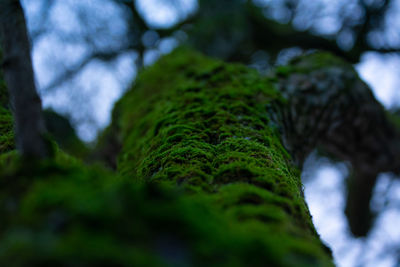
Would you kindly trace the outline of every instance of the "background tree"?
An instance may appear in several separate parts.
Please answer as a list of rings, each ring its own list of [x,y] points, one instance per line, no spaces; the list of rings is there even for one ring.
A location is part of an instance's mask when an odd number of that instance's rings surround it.
[[[1,45],[4,59],[2,65],[4,73],[4,79],[9,89],[11,111],[12,109],[14,116],[17,148],[26,157],[31,157],[44,158],[50,156],[50,146],[44,137],[45,133],[45,127],[41,112],[41,102],[36,90],[30,52],[30,46],[23,11],[19,1],[11,0],[4,0],[0,2],[0,19],[0,31]]]

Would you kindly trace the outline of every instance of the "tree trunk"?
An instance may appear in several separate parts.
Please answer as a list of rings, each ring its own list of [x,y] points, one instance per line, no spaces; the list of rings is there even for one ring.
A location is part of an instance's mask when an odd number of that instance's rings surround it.
[[[112,173],[98,167],[88,167],[59,151],[54,160],[39,162],[33,166],[21,166],[13,151],[0,155],[1,185],[0,204],[3,221],[0,226],[0,266],[12,262],[17,266],[71,266],[77,264],[95,266],[327,266],[333,265],[330,250],[321,242],[312,222],[303,194],[299,170],[281,143],[280,126],[271,116],[285,102],[270,79],[260,77],[257,72],[240,65],[231,65],[207,58],[186,49],[180,49],[142,73],[131,90],[117,104],[113,115],[114,121],[102,141],[117,140],[122,144],[116,172]]]
[[[97,166],[87,166],[61,151],[50,161],[38,162],[30,166],[9,149],[0,149],[0,215],[0,265],[29,266],[206,266],[333,266],[332,257],[329,249],[321,242],[312,222],[303,194],[300,171],[303,160],[312,149],[321,148],[329,154],[352,163],[355,175],[349,193],[348,213],[350,226],[363,235],[369,229],[368,204],[377,173],[381,171],[398,171],[398,134],[386,120],[383,109],[375,100],[365,84],[361,82],[351,66],[327,54],[317,53],[299,59],[289,66],[278,68],[272,77],[262,77],[255,71],[240,65],[227,64],[204,57],[186,48],[180,48],[140,74],[133,87],[115,106],[112,125],[104,132],[97,153],[117,168],[112,172]],[[2,137],[11,132],[0,127]],[[10,123],[11,117],[2,115],[1,119]]]
[[[41,102],[36,90],[30,52],[30,43],[28,38],[25,20],[22,8],[18,0],[0,0],[0,42],[3,52],[3,59],[2,66],[4,70],[4,79],[9,90],[11,109],[14,115],[14,119],[16,140],[18,150],[26,157],[33,158],[44,158],[50,156],[50,146],[47,140],[44,138],[45,130],[44,122],[42,117]]]

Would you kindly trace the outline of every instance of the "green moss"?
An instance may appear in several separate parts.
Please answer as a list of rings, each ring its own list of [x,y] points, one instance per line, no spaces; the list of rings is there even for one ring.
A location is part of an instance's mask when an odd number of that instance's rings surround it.
[[[70,154],[75,156],[79,158],[85,158],[88,153],[88,149],[82,141],[78,137],[74,129],[68,119],[62,115],[50,109],[43,110],[43,115],[47,130],[49,134],[51,139],[55,140],[55,141],[62,149]]]
[[[58,150],[55,159],[31,164],[21,161],[15,153],[2,154],[2,162],[8,157],[7,164],[0,167],[0,210],[3,219],[0,228],[0,264],[6,266],[69,266],[74,265],[97,266],[227,266],[262,266],[266,263],[285,266],[294,264],[294,259],[311,257],[314,253],[301,242],[280,235],[276,230],[286,227],[279,224],[286,221],[287,214],[273,205],[263,204],[241,210],[239,208],[252,203],[251,198],[255,195],[260,203],[274,197],[269,193],[246,184],[233,184],[222,189],[220,194],[214,194],[211,198],[204,195],[183,195],[181,190],[154,184],[140,185],[117,178],[100,167],[88,167]],[[258,219],[280,222],[269,229],[265,227]],[[293,248],[289,256],[278,245],[282,242]],[[213,203],[225,202],[223,214]],[[236,200],[243,204],[234,210],[228,208],[235,205]],[[261,234],[267,238],[263,238],[263,242],[253,236]],[[229,196],[229,203],[222,198]],[[233,191],[229,187],[237,187]]]
[[[282,146],[276,131],[269,118],[268,107],[282,98],[268,81],[260,78],[257,73],[239,65],[229,65],[209,59],[185,49],[179,49],[140,75],[135,86],[116,106],[112,128],[106,133],[117,134],[124,148],[119,157],[117,173],[110,172],[98,166],[87,166],[56,148],[55,157],[49,160],[32,162],[20,159],[15,150],[0,154],[0,213],[4,219],[0,225],[0,266],[11,266],[332,266],[331,260],[314,229],[302,195],[299,173],[291,164],[290,157]]]
[[[227,64],[204,57],[185,48],[180,48],[140,74],[135,86],[116,104],[116,112],[121,115],[117,123],[121,131],[123,149],[118,162],[118,172],[127,179],[143,181],[180,188],[194,197],[208,199],[210,209],[214,210],[232,225],[236,232],[246,231],[246,238],[260,244],[267,251],[271,251],[280,257],[269,256],[271,261],[260,255],[253,259],[257,264],[264,263],[287,265],[285,258],[312,259],[313,264],[330,265],[329,255],[324,250],[312,224],[310,216],[302,195],[302,187],[298,170],[292,166],[290,158],[284,149],[268,111],[270,106],[283,101],[278,91],[266,79],[260,78],[257,72],[240,65]],[[303,264],[298,261],[297,266]]]
[[[0,154],[10,151],[15,147],[14,141],[13,126],[13,120],[10,111],[0,106]]]
[[[5,108],[9,107],[8,106],[8,94],[5,82],[2,78],[1,71],[0,74],[0,107]]]
[[[385,114],[389,121],[395,128],[399,133],[400,131],[400,114],[399,110],[391,110],[387,111],[386,110]]]
[[[15,147],[13,129],[13,120],[12,115],[8,107],[8,93],[2,73],[0,67],[0,154],[8,152],[14,149]],[[2,54],[0,48],[0,62],[2,62]]]

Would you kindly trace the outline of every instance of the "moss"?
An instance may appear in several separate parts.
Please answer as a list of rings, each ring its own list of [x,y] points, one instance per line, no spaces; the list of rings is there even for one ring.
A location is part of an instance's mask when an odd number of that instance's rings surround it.
[[[7,108],[8,106],[8,94],[5,82],[2,78],[1,71],[0,73],[0,107]]]
[[[58,150],[57,156],[52,160],[31,163],[22,161],[15,152],[1,155],[1,179],[0,204],[2,217],[0,251],[0,264],[6,266],[70,266],[76,264],[94,266],[159,266],[172,265],[176,262],[186,265],[185,261],[193,260],[185,253],[188,248],[185,239],[194,240],[196,235],[216,234],[216,242],[223,242],[217,234],[221,226],[212,218],[211,223],[205,225],[195,218],[195,216],[212,217],[208,212],[192,201],[180,199],[178,193],[174,194],[169,190],[152,186],[140,186],[117,179],[110,173],[98,167],[86,167],[78,161]],[[170,259],[169,250],[182,255]],[[187,227],[187,230],[177,233],[176,226]],[[195,245],[206,247],[206,237],[203,242]],[[175,247],[169,248],[170,242],[175,243]]]
[[[285,265],[289,263],[285,260],[291,257],[298,259],[297,266],[302,264],[299,259],[312,259],[313,264],[331,265],[329,255],[325,253],[313,226],[308,210],[302,195],[302,187],[298,170],[292,166],[290,157],[281,144],[279,136],[272,122],[268,106],[283,102],[279,93],[267,79],[260,78],[257,72],[240,65],[226,64],[202,56],[185,48],[180,48],[140,74],[135,86],[116,104],[116,112],[121,115],[117,123],[121,130],[123,149],[118,161],[118,171],[124,178],[136,181],[148,182],[180,188],[192,197],[208,199],[210,209],[215,210],[236,229],[235,232],[246,232],[246,238],[261,245],[265,251],[271,251],[280,257],[268,255],[267,259],[259,253],[253,260],[255,264],[267,263]]]
[[[385,111],[385,114],[390,123],[393,125],[397,132],[400,132],[400,110],[388,110],[390,111]]]
[[[3,76],[0,69],[0,154],[10,151],[15,148],[13,129],[13,121],[11,113],[8,107],[8,93]],[[2,61],[1,54],[0,50],[0,62]]]
[[[68,119],[62,115],[50,109],[43,110],[43,115],[47,130],[49,134],[51,139],[55,140],[55,141],[62,149],[70,154],[75,156],[79,158],[85,158],[88,153],[88,149],[82,141],[78,137],[74,129]]]
[[[202,266],[206,265],[217,266],[262,266],[266,263],[277,265],[292,265],[291,259],[310,257],[315,253],[307,250],[302,242],[288,239],[275,230],[285,226],[275,224],[269,228],[260,223],[258,218],[283,222],[287,214],[273,206],[264,204],[239,211],[228,210],[221,215],[219,207],[213,204],[220,201],[226,202],[225,209],[230,205],[235,205],[235,199],[245,205],[251,204],[252,195],[258,195],[258,202],[265,202],[272,197],[269,193],[254,187],[247,191],[248,184],[233,184],[222,189],[220,194],[214,194],[211,198],[205,195],[185,195],[178,189],[152,184],[140,185],[119,178],[99,167],[88,167],[59,150],[55,159],[31,164],[21,161],[15,153],[2,154],[0,162],[4,163],[6,157],[8,165],[0,165],[0,204],[3,221],[0,227],[0,264],[6,266],[70,266],[75,265],[98,266]],[[294,249],[290,255],[284,254],[281,248],[276,245],[282,242]],[[260,234],[269,237],[262,242],[253,236]],[[220,199],[228,195],[231,203]],[[234,191],[229,188],[237,186]],[[232,194],[237,191],[237,197]],[[241,196],[242,192],[248,196]],[[232,219],[238,217],[237,221]]]
[[[268,81],[260,78],[257,73],[239,65],[228,65],[204,57],[186,49],[179,49],[141,74],[134,88],[115,106],[113,127],[107,134],[117,134],[124,148],[118,159],[117,174],[98,166],[87,166],[56,148],[55,158],[44,161],[25,161],[13,150],[0,154],[0,212],[4,219],[0,225],[0,265],[9,266],[265,266],[332,266],[331,259],[316,234],[303,198],[298,170],[294,168],[269,118],[267,107],[276,101],[281,101],[280,95]]]
[[[15,147],[13,129],[13,120],[12,115],[8,107],[8,102],[9,100],[8,93],[1,69],[0,67],[0,154],[8,152],[14,149]],[[2,53],[0,48],[0,64],[2,61]]]
[[[15,146],[14,142],[13,125],[13,120],[10,111],[0,106],[0,154],[5,153],[12,150]]]

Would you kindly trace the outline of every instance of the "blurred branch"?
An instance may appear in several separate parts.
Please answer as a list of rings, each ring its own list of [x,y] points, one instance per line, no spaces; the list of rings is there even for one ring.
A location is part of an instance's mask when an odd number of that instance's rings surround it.
[[[297,46],[306,49],[321,49],[329,51],[353,63],[359,62],[361,55],[365,52],[372,51],[382,53],[396,53],[400,52],[400,47],[388,48],[377,48],[373,46],[366,41],[368,34],[372,27],[376,27],[375,23],[383,18],[390,1],[385,0],[383,4],[378,8],[365,7],[367,10],[365,21],[358,30],[357,38],[353,47],[350,51],[345,51],[338,46],[335,39],[330,40],[323,37],[315,35],[307,31],[299,31],[295,29],[289,24],[281,24],[275,21],[266,18],[260,9],[251,3],[247,4],[247,12],[249,21],[254,29],[253,36],[256,43],[259,48],[267,49],[271,48],[275,50],[280,50],[284,48]],[[275,45],[275,47],[270,46]]]
[[[141,40],[131,40],[118,47],[99,50],[92,38],[92,35],[89,31],[83,38],[83,42],[87,45],[89,45],[93,51],[82,59],[78,64],[68,68],[61,74],[55,78],[45,87],[42,90],[46,92],[55,88],[74,78],[78,74],[91,62],[94,60],[99,60],[105,62],[109,62],[114,60],[119,56],[124,53],[131,51],[137,52],[139,55],[137,67],[140,69],[143,65],[142,63],[143,57],[146,47],[142,44]],[[195,19],[195,16],[188,17],[187,19],[169,28],[163,29],[154,29],[147,25],[147,24],[138,11],[136,6],[131,1],[119,0],[115,0],[115,3],[126,9],[131,13],[132,17],[128,18],[129,34],[129,39],[133,36],[140,38],[146,31],[151,30],[155,31],[161,38],[170,36],[184,25],[189,23]],[[63,40],[72,43],[77,42],[77,38],[66,35],[63,35]],[[80,23],[85,25],[89,23],[84,15],[79,15]],[[41,31],[37,31],[35,38],[41,34],[45,33],[45,30]]]
[[[48,22],[51,10],[56,1],[50,0],[42,0],[41,3],[42,8],[41,9],[41,14],[40,18],[41,22],[37,24],[41,26],[38,28],[31,29],[30,33],[29,34],[30,39],[34,42],[50,30],[47,26],[49,25],[49,22]]]
[[[247,26],[241,30],[246,32],[241,43],[228,42],[232,45],[230,56],[225,59],[249,63],[249,57],[257,50],[268,50],[270,54],[276,55],[283,49],[293,47],[299,47],[306,50],[313,49],[321,49],[329,51],[353,63],[357,63],[364,52],[371,51],[382,53],[400,53],[400,48],[392,47],[374,47],[367,42],[367,36],[371,29],[378,27],[385,15],[391,2],[390,0],[368,2],[364,0],[358,0],[358,3],[365,12],[364,20],[356,25],[352,25],[351,17],[344,20],[342,29],[350,26],[356,37],[351,51],[345,51],[339,46],[334,38],[330,39],[316,35],[308,31],[299,31],[290,24],[282,24],[270,19],[266,18],[261,9],[251,1],[246,1],[245,7],[241,1],[232,2],[231,6],[240,5],[236,12],[240,12],[245,15]],[[44,90],[48,90],[72,78],[92,60],[97,59],[104,61],[110,61],[127,51],[134,51],[138,52],[137,67],[143,67],[143,56],[147,48],[141,41],[143,34],[150,30],[154,31],[162,38],[170,36],[175,32],[194,22],[209,20],[207,8],[214,5],[213,1],[203,1],[198,12],[170,28],[159,29],[149,26],[138,10],[136,1],[126,0],[112,0],[118,5],[129,13],[127,20],[128,29],[127,42],[118,48],[111,48],[109,52],[99,48],[93,37],[97,35],[90,31],[78,38],[94,51],[74,67],[66,69],[65,73],[55,78]],[[35,29],[31,38],[36,39],[47,32],[47,27],[43,26],[43,28]],[[298,12],[298,1],[287,1],[293,19],[293,13]],[[86,14],[79,14],[79,20],[86,26],[82,29],[90,29],[87,24],[91,23],[88,19]],[[42,17],[47,20],[49,9],[45,9]],[[44,5],[51,5],[53,1],[45,0]],[[218,38],[218,32],[216,31],[213,38]],[[69,42],[76,42],[73,38],[69,38]],[[63,40],[67,40],[68,36],[63,35]],[[212,12],[222,12],[211,8]]]
[[[382,5],[378,6],[374,5],[375,1],[368,5],[365,0],[359,0],[358,2],[359,4],[365,12],[364,19],[363,23],[359,25],[353,27],[353,31],[355,32],[356,36],[353,48],[348,52],[351,54],[358,60],[363,52],[372,51],[382,53],[388,53],[399,52],[400,48],[377,48],[368,43],[367,38],[370,31],[381,27],[382,23],[391,1],[387,0],[380,1]]]
[[[272,48],[278,51],[285,48],[297,46],[306,49],[322,49],[333,52],[335,54],[342,57],[349,58],[344,51],[338,47],[335,40],[331,40],[318,36],[312,34],[308,32],[295,30],[290,24],[281,24],[275,21],[266,18],[262,13],[260,9],[250,4],[247,9],[248,19],[251,24],[253,29],[253,37],[258,47],[264,47],[264,49],[269,49],[272,44],[276,46]]]
[[[60,86],[66,82],[74,78],[78,74],[90,63],[94,60],[99,60],[105,62],[109,62],[114,60],[123,53],[130,51],[135,51],[135,47],[123,47],[125,48],[120,48],[112,50],[99,51],[93,52],[80,61],[79,63],[67,69],[60,75],[52,80],[47,86],[42,89],[45,93],[55,88]]]

